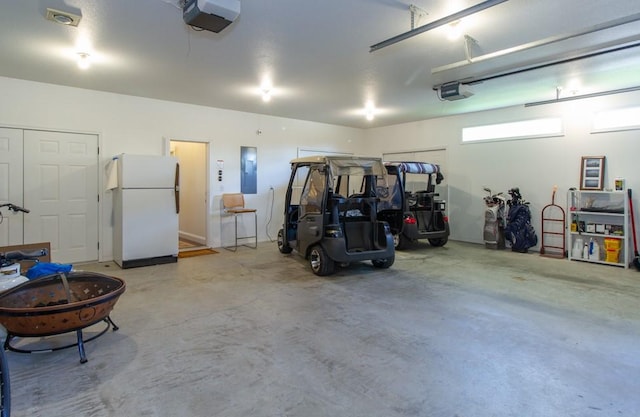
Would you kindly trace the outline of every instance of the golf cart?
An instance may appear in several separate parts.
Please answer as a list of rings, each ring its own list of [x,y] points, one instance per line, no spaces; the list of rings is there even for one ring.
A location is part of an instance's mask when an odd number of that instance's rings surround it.
[[[336,264],[345,265],[352,262],[370,260],[376,268],[388,268],[394,263],[395,253],[392,235],[388,224],[377,217],[379,196],[376,195],[376,185],[380,179],[384,183],[384,167],[380,158],[345,156],[311,156],[291,160],[291,175],[285,199],[283,228],[278,232],[277,240],[279,251],[286,254],[296,250],[298,254],[309,260],[312,271],[318,276],[329,275],[335,271]]]
[[[435,191],[435,185],[440,183],[444,178],[438,165],[421,162],[384,162],[387,173],[388,195],[381,199],[378,219],[388,222],[393,235],[395,248],[400,249],[406,247],[409,242],[421,239],[427,239],[432,246],[444,246],[447,242],[450,231],[447,217],[445,211],[447,202],[435,198],[439,196]]]

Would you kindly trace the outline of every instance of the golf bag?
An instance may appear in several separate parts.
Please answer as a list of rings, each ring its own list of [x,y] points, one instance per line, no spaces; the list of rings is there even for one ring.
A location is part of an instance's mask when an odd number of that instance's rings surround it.
[[[505,210],[506,206],[506,199],[501,192],[496,194],[492,194],[490,189],[485,187],[484,190],[489,194],[483,198],[486,206],[485,211],[485,221],[483,231],[483,237],[486,247],[490,249],[505,249],[505,241],[504,230],[506,222]]]
[[[534,228],[531,223],[531,215],[528,203],[522,197],[518,188],[513,188],[508,191],[512,199],[507,202],[509,208],[507,218],[507,224],[505,228],[505,237],[510,243],[512,251],[525,253],[533,246],[537,245],[538,239]]]

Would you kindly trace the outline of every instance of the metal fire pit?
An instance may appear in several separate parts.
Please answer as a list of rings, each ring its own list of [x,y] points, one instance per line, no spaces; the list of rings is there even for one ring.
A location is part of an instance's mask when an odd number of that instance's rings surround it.
[[[0,294],[0,323],[5,326],[8,333],[4,348],[17,352],[26,353],[58,350],[78,345],[81,364],[87,361],[83,343],[99,337],[112,327],[115,332],[118,328],[109,316],[120,295],[126,290],[125,282],[120,278],[89,272],[72,272],[66,275],[58,274],[42,277],[23,283]],[[26,350],[14,346],[10,342],[16,337],[40,337],[56,335],[73,331],[77,331],[77,343],[54,348]],[[107,325],[98,335],[83,340],[82,329],[102,321]]]

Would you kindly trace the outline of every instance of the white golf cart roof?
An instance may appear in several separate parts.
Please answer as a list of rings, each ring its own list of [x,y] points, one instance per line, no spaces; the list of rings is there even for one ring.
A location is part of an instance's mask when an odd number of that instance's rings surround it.
[[[395,161],[391,161],[389,162],[384,162],[384,166],[396,166],[400,172],[410,173],[417,174],[430,174],[439,173],[440,169],[439,165],[435,164],[427,163],[423,162]]]
[[[386,172],[382,163],[382,159],[377,157],[352,156],[348,155],[337,156],[318,155],[298,158],[296,158],[290,161],[291,164],[306,165],[322,164],[329,167],[333,176],[344,175],[370,175],[383,176]]]

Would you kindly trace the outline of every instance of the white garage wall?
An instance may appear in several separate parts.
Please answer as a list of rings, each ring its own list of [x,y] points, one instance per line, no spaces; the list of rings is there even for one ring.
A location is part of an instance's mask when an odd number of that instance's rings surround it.
[[[258,148],[258,194],[246,196],[247,205],[258,208],[259,241],[268,240],[266,226],[272,214],[268,235],[274,239],[282,221],[284,195],[290,171],[288,161],[296,157],[298,147],[348,152],[355,152],[364,137],[364,131],[352,128],[169,102],[26,81],[0,77],[0,89],[3,98],[0,102],[0,126],[97,133],[101,143],[101,172],[109,159],[114,155],[122,153],[163,155],[166,138],[179,138],[183,140],[204,140],[211,143],[211,163],[210,182],[212,186],[209,207],[210,222],[209,241],[215,246],[220,246],[221,214],[220,196],[224,192],[237,192],[240,188],[240,146],[254,146]],[[101,210],[100,261],[113,259],[112,240],[111,191],[101,191]],[[219,159],[224,160],[224,179],[220,184],[217,180],[217,169],[214,162]],[[275,203],[271,214],[270,185],[275,189]]]
[[[555,201],[566,209],[566,195],[570,186],[579,188],[581,156],[606,155],[605,187],[613,189],[613,179],[618,176],[625,177],[627,188],[638,188],[634,195],[636,218],[640,185],[640,171],[637,166],[640,156],[640,130],[591,134],[591,122],[596,111],[627,106],[637,106],[640,101],[640,93],[635,92],[527,108],[523,106],[442,118],[381,128],[366,130],[366,140],[379,152],[427,149],[437,147],[446,147],[448,172],[444,173],[449,183],[449,210],[452,239],[482,244],[482,228],[484,220],[483,185],[505,193],[510,188],[518,186],[524,198],[530,201],[533,221],[540,240],[541,234],[541,209],[550,203],[553,185],[559,186]],[[461,129],[465,127],[545,117],[560,116],[564,119],[565,137],[461,144]],[[482,99],[474,95],[473,99]]]
[[[640,178],[637,162],[640,152],[640,130],[590,134],[590,125],[594,111],[636,105],[640,102],[639,92],[526,108],[522,106],[365,130],[316,123],[58,86],[0,77],[0,90],[4,94],[0,104],[0,126],[97,133],[101,142],[101,169],[112,155],[121,153],[164,154],[164,138],[179,138],[183,140],[204,140],[211,143],[211,183],[209,240],[217,247],[220,243],[220,194],[239,190],[240,146],[258,146],[259,194],[246,197],[248,205],[259,208],[259,240],[274,238],[281,223],[282,203],[289,173],[288,161],[297,156],[298,147],[360,154],[364,143],[372,156],[393,151],[413,151],[443,147],[447,149],[448,180],[452,239],[481,243],[483,217],[482,186],[505,191],[517,185],[531,205],[534,225],[540,236],[541,209],[550,202],[553,184],[559,186],[556,203],[565,206],[568,187],[578,187],[580,157],[586,155],[603,155],[607,156],[605,183],[610,188],[616,176],[625,177],[627,187],[638,187],[634,200],[637,213]],[[462,127],[521,120],[549,116],[563,116],[565,136],[561,138],[532,139],[462,145],[460,140]],[[101,260],[112,260],[111,194],[101,191]],[[223,182],[218,184],[215,163],[218,158],[225,161]],[[275,204],[271,212],[270,185],[275,188]]]

